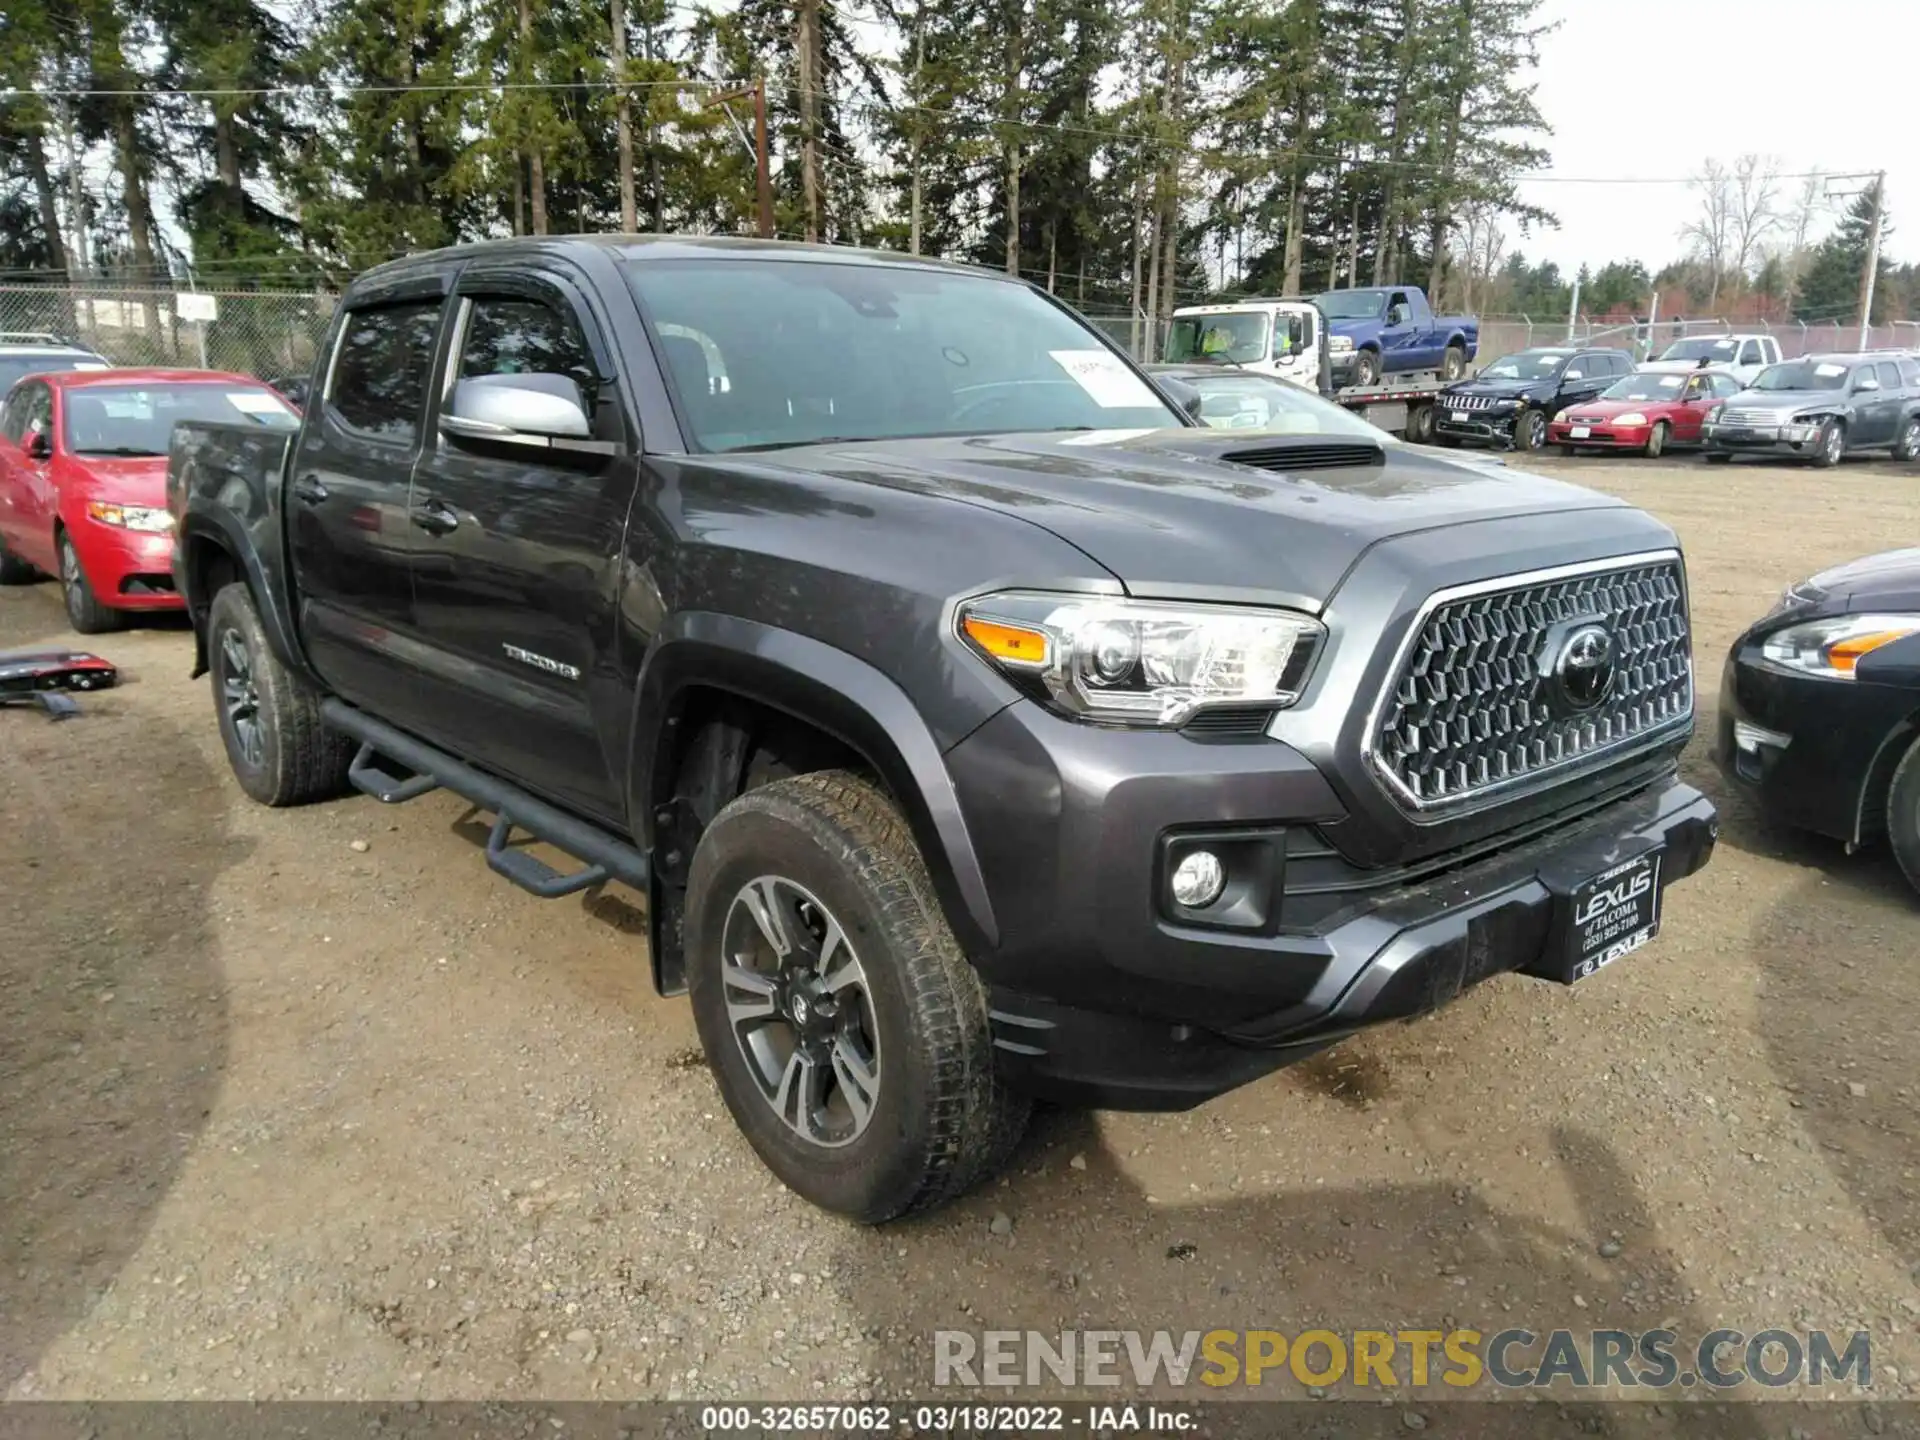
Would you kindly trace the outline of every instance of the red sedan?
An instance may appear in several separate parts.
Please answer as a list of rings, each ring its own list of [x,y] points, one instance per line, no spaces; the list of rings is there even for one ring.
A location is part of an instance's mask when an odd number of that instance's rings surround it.
[[[1681,373],[1637,373],[1614,384],[1594,400],[1576,403],[1560,411],[1548,425],[1548,440],[1570,455],[1586,449],[1639,451],[1651,457],[1660,455],[1670,444],[1699,444],[1703,420],[1712,405],[1739,392],[1741,384],[1733,375],[1715,369]]]
[[[205,371],[113,369],[27,376],[13,385],[0,409],[0,583],[20,583],[43,573],[59,575],[71,624],[84,635],[119,628],[128,612],[179,609],[184,604],[171,579],[172,520],[165,506],[166,455],[174,421],[185,419],[221,421],[287,430],[297,428],[298,417],[280,396],[253,378]]]

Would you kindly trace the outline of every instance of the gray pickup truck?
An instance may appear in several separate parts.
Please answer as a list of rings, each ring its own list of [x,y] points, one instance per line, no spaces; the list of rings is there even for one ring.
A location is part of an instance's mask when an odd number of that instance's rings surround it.
[[[647,895],[654,984],[689,994],[715,1079],[748,1141],[783,1182],[818,1204],[874,1222],[942,1202],[993,1171],[1019,1139],[1032,1097],[1131,1108],[1188,1108],[1373,1024],[1416,1017],[1503,971],[1572,983],[1632,952],[1656,932],[1664,888],[1705,864],[1718,834],[1714,807],[1675,774],[1695,713],[1685,568],[1672,532],[1626,504],[1523,472],[1489,474],[1357,435],[1240,434],[1202,429],[1074,313],[1017,279],[896,255],[736,241],[615,238],[501,242],[428,254],[371,270],[345,294],[318,362],[300,432],[182,424],[169,459],[177,570],[234,776],[252,798],[281,806],[357,789],[389,803],[445,787],[496,815],[487,863],[541,897],[620,881]],[[514,841],[528,835],[578,860],[554,869]]]

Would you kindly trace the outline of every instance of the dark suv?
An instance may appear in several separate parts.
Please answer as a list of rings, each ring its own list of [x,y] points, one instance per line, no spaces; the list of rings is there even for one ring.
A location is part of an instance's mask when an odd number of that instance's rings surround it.
[[[1149,1109],[1192,1106],[1375,1023],[1419,1016],[1502,971],[1574,982],[1631,953],[1656,931],[1664,888],[1705,863],[1717,835],[1714,807],[1675,775],[1694,703],[1685,567],[1672,532],[1624,503],[1538,476],[1474,471],[1360,433],[1231,433],[1197,427],[1076,314],[1016,278],[891,254],[757,243],[612,237],[481,244],[381,266],[342,297],[298,435],[206,424],[176,427],[168,493],[183,536],[176,560],[235,778],[258,801],[288,805],[354,787],[392,803],[444,786],[496,815],[488,864],[542,897],[623,881],[648,895],[654,983],[690,997],[717,1084],[749,1141],[781,1179],[817,1203],[875,1221],[944,1200],[996,1168],[1021,1133],[1031,1097]],[[580,859],[561,871],[515,842],[529,834]]]
[[[1524,451],[1540,450],[1546,444],[1548,424],[1567,405],[1591,400],[1633,370],[1633,358],[1625,351],[1605,348],[1541,347],[1515,352],[1489,363],[1472,378],[1445,388],[1434,401],[1436,442],[1442,445],[1473,443],[1507,446]]]

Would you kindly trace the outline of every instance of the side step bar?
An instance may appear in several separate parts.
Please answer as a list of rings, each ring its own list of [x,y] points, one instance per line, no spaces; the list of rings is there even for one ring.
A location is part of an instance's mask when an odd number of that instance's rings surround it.
[[[486,850],[489,867],[521,888],[541,898],[558,898],[615,879],[646,893],[649,875],[648,858],[638,848],[533,796],[512,783],[487,774],[339,700],[322,701],[322,718],[327,726],[362,742],[347,776],[356,788],[387,804],[401,803],[442,787],[496,815]],[[559,872],[532,854],[509,847],[516,827],[583,861],[581,870]],[[384,758],[412,773],[403,776],[379,763]]]

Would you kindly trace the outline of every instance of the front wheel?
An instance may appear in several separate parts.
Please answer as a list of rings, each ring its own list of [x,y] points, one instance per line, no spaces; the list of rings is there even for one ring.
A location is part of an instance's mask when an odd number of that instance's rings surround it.
[[[1818,468],[1833,468],[1842,461],[1846,448],[1846,431],[1844,422],[1833,418],[1827,422],[1821,433],[1813,463]]]
[[[1379,355],[1372,350],[1362,349],[1356,353],[1354,372],[1354,384],[1361,386],[1373,385],[1379,381],[1381,373],[1381,363]]]
[[[693,860],[686,901],[687,977],[696,1024],[725,1102],[750,1145],[784,1185],[818,1206],[874,1224],[944,1203],[1004,1164],[1025,1128],[1030,1105],[996,1074],[984,989],[948,928],[905,820],[885,794],[849,772],[829,771],[788,778],[754,789],[728,805],[702,835]]]
[[[1543,414],[1536,410],[1524,410],[1516,418],[1514,426],[1514,444],[1516,449],[1537,453],[1545,444],[1546,424]]]
[[[1659,458],[1665,450],[1668,441],[1669,427],[1665,421],[1657,421],[1651,429],[1645,447],[1644,453],[1649,458]]]
[[[326,728],[320,718],[320,696],[272,652],[249,589],[237,582],[220,590],[209,609],[207,645],[212,689],[222,738],[235,779],[252,799],[271,806],[295,805],[337,794],[343,789],[353,749],[349,738]]]
[[[1894,460],[1904,462],[1911,462],[1920,458],[1920,415],[1907,418],[1903,423],[1892,452]]]
[[[69,621],[75,631],[85,635],[109,633],[123,628],[126,622],[125,614],[102,603],[85,574],[70,536],[62,532],[58,538],[58,559],[65,606]]]
[[[1916,741],[1896,769],[1889,792],[1887,823],[1890,844],[1905,876],[1916,890],[1920,890],[1920,741]]]

